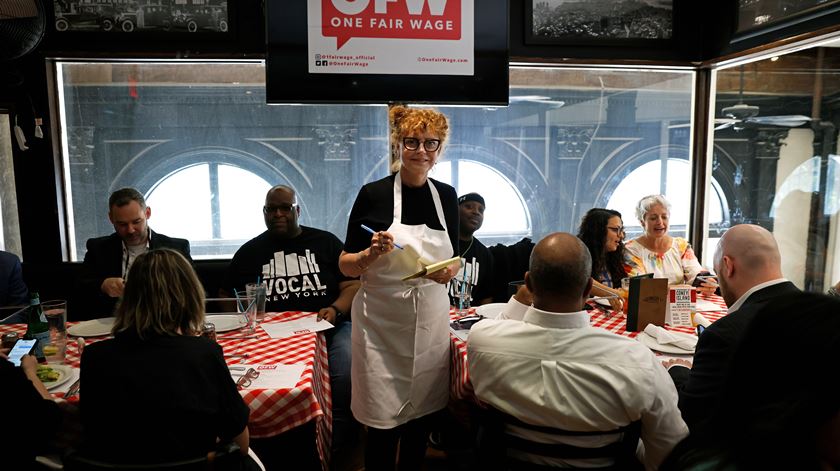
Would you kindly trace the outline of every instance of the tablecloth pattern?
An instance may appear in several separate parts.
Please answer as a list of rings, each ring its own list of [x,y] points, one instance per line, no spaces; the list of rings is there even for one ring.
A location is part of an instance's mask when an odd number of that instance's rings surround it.
[[[451,368],[450,383],[450,395],[455,399],[474,399],[474,391],[469,379],[468,370],[466,342],[450,333],[451,346],[450,351]],[[601,328],[626,337],[635,338],[639,332],[627,332],[626,327],[626,317],[621,315],[614,315],[608,318],[605,312],[599,309],[590,310],[590,325]],[[705,311],[701,314],[712,323],[726,315],[726,305],[722,297],[714,295],[700,295],[697,297],[711,302],[721,307],[720,311]],[[690,327],[668,327],[671,330],[692,334],[696,331]],[[450,311],[450,318],[454,320],[456,316],[454,309]]]
[[[250,410],[249,435],[255,438],[264,438],[278,435],[312,420],[316,420],[316,444],[323,468],[327,469],[329,462],[332,424],[331,403],[327,347],[323,333],[305,333],[282,339],[272,339],[263,330],[258,328],[254,338],[244,339],[225,339],[225,337],[243,336],[242,331],[221,332],[216,335],[225,355],[248,355],[245,359],[237,357],[225,359],[230,364],[244,363],[255,364],[304,364],[305,368],[297,384],[292,389],[265,389],[241,390],[240,394]],[[267,313],[264,323],[283,322],[315,314],[304,312]],[[80,353],[76,342],[71,338],[68,344],[65,364],[76,368],[80,367]],[[22,335],[26,329],[26,324],[0,325],[0,333],[17,332]],[[108,338],[103,336],[85,338],[87,344]]]

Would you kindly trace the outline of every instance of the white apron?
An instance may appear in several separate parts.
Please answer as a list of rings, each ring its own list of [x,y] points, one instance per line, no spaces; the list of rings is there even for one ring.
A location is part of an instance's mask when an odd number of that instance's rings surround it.
[[[423,278],[401,281],[403,277],[421,269],[418,257],[428,264],[452,257],[453,249],[448,233],[439,194],[432,182],[428,181],[438,218],[444,230],[434,230],[425,225],[411,226],[401,224],[402,202],[402,185],[399,173],[395,177],[393,221],[388,230],[404,250],[396,249],[375,261],[362,276],[362,284],[353,301],[352,354],[351,378],[352,384],[351,409],[356,419],[366,425],[388,430],[411,420],[445,408],[449,397],[449,302],[445,285]]]

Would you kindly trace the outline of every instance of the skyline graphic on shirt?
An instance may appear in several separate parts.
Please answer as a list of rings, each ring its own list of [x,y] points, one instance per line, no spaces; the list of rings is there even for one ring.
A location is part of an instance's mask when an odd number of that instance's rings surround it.
[[[262,276],[267,288],[267,300],[275,301],[314,296],[327,296],[327,286],[322,283],[319,277],[321,271],[314,254],[307,248],[303,255],[296,253],[286,253],[282,250],[274,253],[273,259],[262,266]]]

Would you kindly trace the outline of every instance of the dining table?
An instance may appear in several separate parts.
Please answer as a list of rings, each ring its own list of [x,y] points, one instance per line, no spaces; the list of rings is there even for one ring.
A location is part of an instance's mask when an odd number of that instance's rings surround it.
[[[469,378],[467,351],[467,341],[450,329],[450,396],[455,399],[475,400],[474,390]],[[625,337],[636,338],[640,332],[626,330],[626,315],[609,310],[590,301],[589,305],[590,325]],[[697,301],[703,301],[708,310],[703,310],[700,314],[712,323],[726,315],[727,307],[722,297],[714,294],[698,294]],[[665,324],[666,330],[696,335],[695,328],[684,326],[675,327]],[[456,320],[459,316],[453,307],[449,312],[450,320]]]
[[[316,446],[323,469],[328,469],[329,465],[332,427],[331,404],[327,346],[323,332],[304,332],[285,338],[271,338],[259,325],[253,334],[247,334],[240,331],[217,332],[217,341],[222,348],[229,367],[244,363],[255,365],[303,364],[302,374],[294,387],[275,389],[240,389],[240,393],[250,412],[248,427],[251,438],[266,438],[276,436],[314,420],[316,433]],[[268,312],[261,324],[288,322],[317,314],[308,312]],[[81,358],[80,343],[71,336],[68,342],[64,364],[72,368],[79,368]],[[22,335],[26,330],[26,324],[0,325],[0,335],[7,332],[16,332]],[[110,334],[84,338],[84,345],[110,338]],[[67,401],[72,404],[83,399],[83,383],[81,383],[80,392]],[[54,392],[56,398],[63,400],[64,392]],[[67,322],[68,328],[79,323]],[[64,386],[59,391],[67,391]]]

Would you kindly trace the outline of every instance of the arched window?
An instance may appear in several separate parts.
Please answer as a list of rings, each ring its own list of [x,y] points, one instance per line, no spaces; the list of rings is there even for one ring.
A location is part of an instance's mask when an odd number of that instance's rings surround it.
[[[479,193],[485,200],[486,208],[484,223],[476,235],[487,245],[499,243],[514,243],[524,237],[531,235],[531,224],[530,215],[524,199],[511,181],[497,170],[477,161],[461,159],[456,161],[443,161],[438,163],[430,174],[431,177],[451,185],[455,188],[459,196],[471,192]]]
[[[219,256],[231,256],[242,243],[265,230],[260,204],[271,185],[264,179],[251,172],[232,165],[213,163],[201,163],[182,168],[168,175],[153,185],[146,196],[147,204],[153,210],[149,225],[155,230],[171,236],[186,238],[191,241],[191,250],[194,258],[205,258]]]
[[[669,234],[682,237],[686,235],[690,209],[690,197],[691,169],[688,160],[668,158],[665,179],[662,178],[662,162],[658,160],[648,162],[631,171],[617,186],[608,200],[606,207],[621,212],[629,240],[641,234],[642,228],[635,214],[636,205],[642,197],[653,194],[664,194],[671,205]],[[719,184],[712,178],[712,191],[709,196],[709,225],[721,224],[728,220],[728,210]]]

